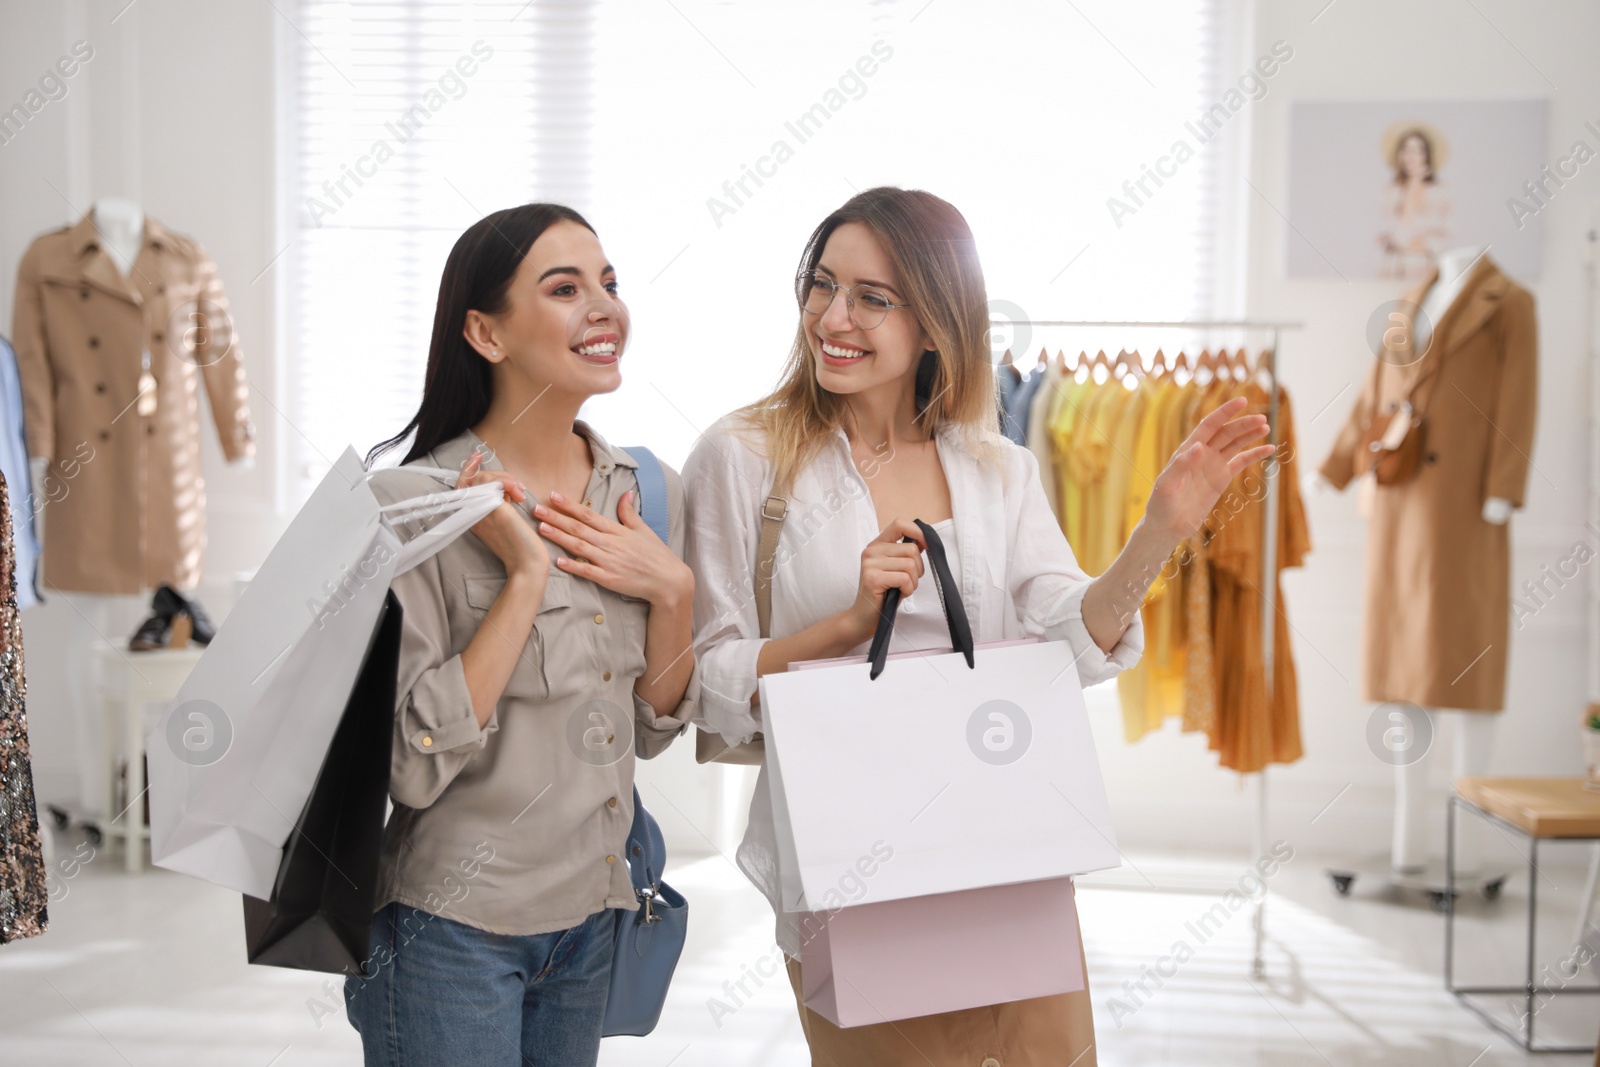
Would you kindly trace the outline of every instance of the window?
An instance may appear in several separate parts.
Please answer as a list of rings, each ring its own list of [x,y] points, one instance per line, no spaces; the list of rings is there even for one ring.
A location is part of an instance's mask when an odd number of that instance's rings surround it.
[[[976,234],[992,303],[1044,319],[1182,318],[1209,315],[1214,144],[1183,164],[1117,227],[1106,203],[1166,154],[1212,93],[1213,0],[1171,0],[1154,19],[1147,5],[1049,0],[983,8],[934,0],[847,3],[819,0],[799,8],[673,0],[672,5],[617,2],[602,5],[599,24],[594,222],[621,276],[634,324],[622,391],[591,402],[599,426],[623,426],[674,462],[685,456],[700,428],[772,386],[796,328],[791,281],[809,231],[853,193],[881,183],[928,189],[960,208]],[[998,331],[997,346],[1018,340],[1030,358],[1049,337]]]
[[[1147,7],[1102,0],[1026,0],[994,10],[936,0],[814,1],[801,7],[688,0],[578,0],[462,4],[304,0],[295,11],[294,215],[288,360],[296,474],[313,479],[348,442],[363,451],[409,419],[420,393],[436,288],[446,251],[465,226],[492,210],[533,199],[561,199],[585,213],[600,234],[633,315],[622,391],[593,400],[584,413],[617,444],[647,443],[679,464],[705,425],[772,386],[795,329],[791,281],[808,232],[854,191],[882,183],[925,188],[955,203],[975,229],[995,309],[1040,318],[1183,318],[1210,313],[1219,146],[1199,143],[1184,126],[1217,100],[1216,0],[1171,0],[1154,19]],[[1051,338],[999,332],[1026,359]],[[440,85],[462,59],[477,59],[475,72]],[[1162,163],[1181,139],[1196,149],[1190,158]],[[384,162],[363,161],[385,139],[395,150]],[[417,130],[401,141],[407,114]]]
[[[589,177],[589,109],[593,8],[588,3],[412,2],[393,0],[306,0],[284,8],[295,100],[287,125],[288,196],[286,402],[289,493],[298,501],[348,444],[362,452],[398,431],[414,413],[420,397],[439,279],[450,247],[468,225],[494,210],[540,198],[563,200],[583,209]]]

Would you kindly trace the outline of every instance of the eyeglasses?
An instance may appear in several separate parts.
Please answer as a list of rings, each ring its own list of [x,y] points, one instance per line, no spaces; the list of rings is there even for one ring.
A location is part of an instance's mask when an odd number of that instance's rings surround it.
[[[849,317],[862,330],[872,330],[882,323],[891,310],[910,308],[910,304],[896,304],[880,289],[869,285],[839,286],[826,276],[814,270],[800,272],[796,280],[796,292],[800,308],[808,314],[819,315],[829,310],[837,293],[845,294]]]

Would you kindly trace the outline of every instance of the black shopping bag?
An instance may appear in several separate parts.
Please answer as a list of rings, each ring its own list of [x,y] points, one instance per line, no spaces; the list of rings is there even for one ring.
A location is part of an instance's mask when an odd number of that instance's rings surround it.
[[[270,901],[243,897],[248,957],[250,963],[358,975],[368,954],[370,927],[375,906],[388,793],[402,610],[392,590],[387,594],[361,667],[311,794],[287,842]]]

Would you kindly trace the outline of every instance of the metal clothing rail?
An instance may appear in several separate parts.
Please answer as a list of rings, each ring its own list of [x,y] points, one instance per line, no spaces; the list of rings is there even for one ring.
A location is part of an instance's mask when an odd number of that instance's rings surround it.
[[[1110,320],[1039,320],[996,318],[992,322],[1014,325],[1071,328],[1185,329],[1200,332],[1211,330],[1262,330],[1272,332],[1265,363],[1270,384],[1268,410],[1269,428],[1268,444],[1279,445],[1279,392],[1277,361],[1282,332],[1304,328],[1300,322],[1252,320],[1248,319],[1168,321]],[[1269,478],[1264,513],[1262,593],[1264,602],[1263,621],[1263,660],[1267,700],[1274,698],[1274,645],[1277,604],[1276,558],[1278,541],[1272,535],[1278,527],[1278,483],[1276,474]],[[1254,854],[1252,865],[1267,855],[1267,827],[1269,810],[1265,770],[1253,773],[1257,780],[1257,804],[1253,840]],[[1266,975],[1264,952],[1267,881],[1262,878],[1262,898],[1256,902],[1252,917],[1253,945],[1251,976],[1262,980]]]

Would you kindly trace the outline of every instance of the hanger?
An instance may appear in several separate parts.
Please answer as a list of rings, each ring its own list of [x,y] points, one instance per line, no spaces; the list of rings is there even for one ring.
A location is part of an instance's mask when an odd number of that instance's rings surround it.
[[[1106,378],[1110,378],[1110,360],[1106,356],[1106,349],[1102,349],[1094,355],[1093,360],[1090,360],[1090,378],[1094,378],[1094,369],[1103,367],[1106,372]],[[1098,379],[1098,381],[1106,381],[1106,379]]]
[[[1119,349],[1118,355],[1111,361],[1111,377],[1121,380],[1127,374],[1132,372],[1128,370],[1127,361],[1128,353],[1126,349]]]
[[[1142,358],[1135,352],[1131,352],[1125,348],[1119,350],[1118,355],[1112,365],[1112,375],[1120,382],[1126,384],[1125,379],[1130,376],[1142,380],[1144,376],[1144,370]]]
[[[1037,361],[1037,367],[1046,367],[1049,363],[1049,356],[1046,347],[1042,346]]]
[[[1014,369],[1014,361],[1011,349],[1007,348],[1000,363],[1001,367]]]
[[[1190,372],[1192,378],[1192,372],[1187,355],[1186,350],[1180,350],[1173,364],[1172,369],[1174,374],[1180,371]],[[1160,354],[1158,351],[1158,358]]]
[[[1265,379],[1265,383],[1270,386],[1272,379],[1269,359],[1270,355],[1268,349],[1263,349],[1258,353],[1254,366],[1254,377]]]
[[[1249,362],[1245,350],[1242,346],[1228,356],[1227,366],[1232,376],[1237,380],[1243,381],[1248,379],[1250,372]]]
[[[1152,377],[1161,377],[1169,374],[1163,349],[1158,348],[1154,358],[1149,372]]]

